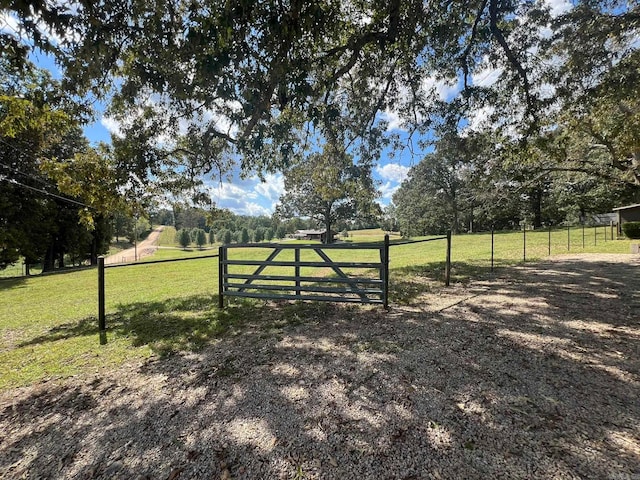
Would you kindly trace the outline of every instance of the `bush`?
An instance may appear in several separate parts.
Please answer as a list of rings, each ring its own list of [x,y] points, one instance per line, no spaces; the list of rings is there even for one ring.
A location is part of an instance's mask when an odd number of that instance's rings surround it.
[[[206,244],[207,240],[207,236],[205,231],[201,229],[198,229],[196,233],[196,243],[200,249]]]
[[[191,236],[189,230],[185,229],[181,229],[178,233],[178,241],[181,246],[185,249],[190,245],[191,241]]]
[[[640,222],[627,222],[622,224],[622,231],[624,232],[625,236],[631,239],[640,239]]]

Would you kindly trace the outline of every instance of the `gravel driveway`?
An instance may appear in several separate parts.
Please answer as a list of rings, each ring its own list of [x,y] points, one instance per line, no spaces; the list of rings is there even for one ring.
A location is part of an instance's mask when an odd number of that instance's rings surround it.
[[[271,304],[262,314],[201,352],[156,359],[97,376],[53,381],[5,393],[0,399],[0,478],[209,479],[519,479],[640,479],[640,258],[627,255],[564,256],[503,271],[496,277],[426,293],[410,306],[392,306],[391,311],[354,306]]]

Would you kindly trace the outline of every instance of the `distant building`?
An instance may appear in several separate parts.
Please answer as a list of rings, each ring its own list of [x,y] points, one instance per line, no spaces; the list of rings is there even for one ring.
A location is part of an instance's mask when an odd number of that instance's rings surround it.
[[[293,235],[294,238],[301,240],[315,240],[326,244],[326,228],[321,230],[297,230]],[[331,235],[329,244],[333,242],[337,232],[331,230]]]
[[[618,234],[621,235],[622,233],[621,226],[623,223],[640,221],[640,204],[634,204],[626,206],[618,207],[611,210],[617,213]]]

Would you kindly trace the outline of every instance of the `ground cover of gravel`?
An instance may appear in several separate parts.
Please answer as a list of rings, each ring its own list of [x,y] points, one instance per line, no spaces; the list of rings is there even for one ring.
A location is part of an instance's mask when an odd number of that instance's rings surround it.
[[[566,256],[501,271],[495,277],[428,291],[407,305],[383,309],[309,304],[302,306],[265,305],[271,318],[286,310],[286,318],[265,328],[258,315],[237,331],[197,353],[186,353],[125,366],[116,371],[46,382],[0,395],[0,478],[207,479],[386,479],[572,479],[640,479],[640,258],[627,255]]]

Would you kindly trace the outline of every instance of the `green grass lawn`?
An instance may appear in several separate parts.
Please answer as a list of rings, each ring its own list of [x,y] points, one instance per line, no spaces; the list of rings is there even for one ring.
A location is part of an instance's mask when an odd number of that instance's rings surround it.
[[[167,354],[182,350],[196,350],[247,319],[263,318],[265,314],[260,301],[235,302],[223,311],[217,309],[218,274],[217,258],[201,258],[185,262],[146,264],[106,269],[106,304],[108,329],[105,344],[100,345],[97,324],[97,271],[93,269],[32,277],[0,280],[0,363],[3,367],[0,377],[0,390],[30,384],[39,380],[108,370],[126,361]],[[422,290],[440,287],[443,274],[446,241],[440,240],[431,242],[390,246],[390,303],[411,302]],[[465,281],[488,274],[491,261],[491,234],[454,235],[452,242],[452,281]],[[594,239],[594,229],[585,230],[585,249],[582,248],[582,230],[574,229],[569,236],[569,253],[590,252],[629,253],[629,240],[605,241],[602,227]],[[494,262],[497,267],[519,263],[523,257],[523,232],[501,232],[494,235]],[[527,261],[543,257],[548,254],[548,233],[527,231]],[[217,248],[203,251],[193,248],[186,251],[178,249],[161,249],[147,260],[198,257],[217,253]],[[334,261],[378,261],[377,251],[333,250],[328,253]],[[265,259],[271,250],[264,248],[242,250],[230,248],[230,258]],[[567,253],[567,230],[552,231],[552,254]],[[350,236],[349,240],[381,242],[383,231],[359,231]],[[292,273],[292,267],[269,267],[264,273]],[[302,250],[301,260],[314,260],[318,257],[312,250]],[[166,229],[163,242],[174,244],[175,232]],[[293,251],[282,252],[278,260],[293,259]],[[302,275],[319,274],[312,269],[303,269]],[[243,267],[248,274],[256,267]],[[323,274],[334,274],[329,268]]]

